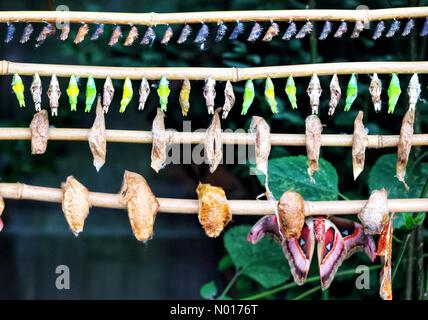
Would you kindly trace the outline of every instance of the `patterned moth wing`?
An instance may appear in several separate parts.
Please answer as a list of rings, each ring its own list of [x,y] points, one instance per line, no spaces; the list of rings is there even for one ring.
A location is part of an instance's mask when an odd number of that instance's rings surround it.
[[[247,241],[251,243],[251,244],[255,244],[259,242],[264,236],[268,236],[273,239],[280,244],[282,238],[279,229],[278,220],[276,215],[266,215],[261,218],[250,230],[249,234],[247,236]]]
[[[346,259],[355,253],[360,251],[364,251],[369,258],[372,263],[376,258],[376,246],[373,237],[364,233],[363,225],[347,219],[335,217],[330,217],[331,222],[336,226],[340,233],[343,239],[347,253]]]
[[[319,268],[321,284],[321,289],[326,290],[330,285],[333,280],[338,269],[347,255],[346,245],[342,236],[338,229],[330,220],[318,218],[319,222],[321,219],[325,225],[323,239],[317,240],[318,244],[317,248]]]
[[[285,240],[282,242],[283,252],[287,259],[295,282],[299,285],[303,285],[306,280],[309,270],[314,251],[315,242],[314,229],[314,225],[313,218],[307,218],[301,231],[300,237],[296,239],[297,238],[292,238],[288,240]]]

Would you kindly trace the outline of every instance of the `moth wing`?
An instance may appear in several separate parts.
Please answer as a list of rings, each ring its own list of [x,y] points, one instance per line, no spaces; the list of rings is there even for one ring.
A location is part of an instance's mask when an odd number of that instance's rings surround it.
[[[266,215],[259,220],[251,229],[247,237],[247,241],[253,244],[257,243],[266,235],[272,238],[279,243],[281,243],[281,235],[279,231],[278,222],[276,215]]]
[[[340,232],[336,226],[329,220],[325,218],[325,230],[324,241],[318,241],[318,245],[317,250],[321,284],[322,291],[323,290],[327,289],[330,285],[338,269],[347,256],[347,252],[345,243],[343,238]]]
[[[304,224],[299,238],[292,238],[288,240],[284,240],[282,243],[283,251],[289,263],[292,274],[295,282],[299,285],[303,285],[306,280],[309,270],[314,251],[315,242],[314,231],[314,226],[312,218],[307,218]]]
[[[376,258],[376,246],[373,237],[364,233],[363,225],[347,219],[335,217],[331,217],[330,219],[338,229],[344,241],[347,252],[346,258],[348,258],[356,252],[364,251],[371,261],[372,263]]]

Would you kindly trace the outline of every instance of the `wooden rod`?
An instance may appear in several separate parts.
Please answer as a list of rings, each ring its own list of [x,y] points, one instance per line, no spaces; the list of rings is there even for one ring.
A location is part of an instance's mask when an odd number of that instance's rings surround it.
[[[106,130],[107,142],[128,143],[152,143],[152,131],[123,130]],[[49,140],[56,141],[87,141],[90,129],[49,128]],[[173,144],[199,144],[204,143],[205,137],[205,132],[180,132],[167,130]],[[306,146],[305,134],[287,134],[271,133],[270,140],[272,145],[283,146]],[[242,145],[250,145],[255,144],[255,133],[233,132],[222,132],[223,144]],[[323,134],[321,137],[321,145],[325,147],[352,147],[352,134]],[[378,148],[395,147],[398,145],[399,135],[368,135],[368,148]],[[31,132],[29,128],[0,128],[0,140],[31,140]],[[412,142],[412,146],[428,146],[428,134],[414,134]]]
[[[62,199],[62,191],[58,188],[53,188],[34,186],[18,183],[0,183],[0,196],[6,199],[39,201],[46,202],[61,203]],[[366,202],[365,200],[350,200],[346,201],[305,201],[306,216],[317,215],[335,215],[356,214],[362,209]],[[274,214],[273,202],[265,200],[228,200],[232,213],[236,215],[261,215]],[[158,198],[160,205],[159,212],[167,213],[190,214],[196,214],[198,211],[198,200],[184,199]],[[417,199],[388,199],[388,207],[390,212],[421,212],[428,211],[428,198]],[[127,207],[119,201],[120,196],[116,194],[90,192],[90,202],[93,207],[111,208],[118,209],[124,209]]]
[[[19,63],[2,60],[0,64],[1,75],[12,75],[15,73],[26,76],[31,76],[37,73],[41,76],[50,76],[55,74],[59,77],[69,77],[72,75],[84,78],[91,76],[95,78],[105,79],[109,76],[113,79],[124,79],[128,77],[133,80],[140,80],[144,77],[150,80],[158,80],[163,76],[170,80],[181,80],[185,79],[194,80],[206,80],[209,76],[219,81],[230,81],[234,82],[252,79],[264,79],[268,77],[275,78],[285,78],[291,75],[294,77],[308,77],[315,73],[319,75],[332,75],[336,73],[340,75],[377,73],[382,74],[387,74],[396,73],[401,74],[428,73],[428,61],[409,61],[393,62],[386,61],[333,63],[311,64],[241,68],[209,68],[187,67],[118,67],[96,66],[68,65]]]
[[[0,22],[61,22],[66,21],[70,23],[79,23],[83,22],[90,23],[123,24],[144,25],[199,23],[203,22],[208,23],[243,21],[251,22],[256,21],[304,21],[308,20],[317,21],[323,21],[327,20],[336,21],[346,20],[347,21],[370,21],[411,18],[422,18],[428,16],[428,7],[412,7],[381,9],[372,9],[364,9],[346,10],[330,9],[296,10],[274,10],[240,11],[219,11],[197,12],[163,13],[135,13],[101,12],[61,11],[4,11],[0,12]]]

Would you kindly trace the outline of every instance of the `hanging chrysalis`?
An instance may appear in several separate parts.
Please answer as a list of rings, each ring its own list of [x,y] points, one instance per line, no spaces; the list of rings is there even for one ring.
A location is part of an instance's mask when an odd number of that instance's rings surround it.
[[[401,23],[399,20],[396,20],[394,19],[390,27],[390,28],[385,36],[389,38],[394,36],[399,29],[400,29]]]
[[[31,36],[34,31],[34,28],[32,24],[30,23],[28,23],[25,27],[22,34],[20,41],[21,44],[25,43],[29,40]]]
[[[380,234],[385,227],[389,220],[389,216],[388,201],[387,197],[388,195],[386,189],[383,188],[379,190],[374,190],[371,194],[364,207],[358,214],[358,217],[362,223],[364,228],[364,233],[371,235]]]
[[[124,45],[125,46],[131,46],[135,41],[138,38],[139,34],[138,29],[136,26],[132,26],[125,40]]]
[[[358,84],[357,79],[355,73],[353,73],[348,83],[346,95],[346,99],[344,111],[349,111],[352,105],[356,99],[358,94]]]
[[[104,112],[107,113],[112,102],[115,90],[111,79],[110,77],[107,77],[103,87],[103,102],[102,100],[103,108]]]
[[[347,31],[348,30],[347,23],[346,21],[342,21],[335,33],[334,36],[336,38],[341,38]]]
[[[307,89],[307,94],[309,95],[312,114],[318,114],[318,110],[320,101],[320,96],[322,92],[322,90],[320,82],[318,76],[314,73],[311,78],[309,85]]]
[[[360,34],[364,29],[364,22],[362,21],[356,21],[354,27],[352,34],[351,33],[351,38],[354,39],[358,38]]]
[[[296,38],[299,39],[304,38],[305,36],[310,34],[313,30],[313,26],[312,22],[308,21],[302,26],[302,27],[296,35]]]
[[[122,31],[120,26],[116,26],[113,31],[110,39],[108,45],[110,46],[114,46],[122,36]]]
[[[382,35],[382,34],[385,29],[385,25],[384,21],[379,21],[377,25],[376,26],[374,33],[372,37],[373,40],[375,40],[379,39]]]
[[[215,102],[216,92],[215,88],[216,82],[213,78],[210,77],[205,80],[205,83],[203,91],[203,95],[205,99],[208,112],[208,114],[214,114],[214,110]]]
[[[297,28],[296,24],[292,21],[291,20],[282,38],[284,40],[290,40],[297,32]]]
[[[263,30],[263,27],[257,22],[255,22],[253,26],[247,39],[248,42],[254,42],[259,39]]]
[[[179,96],[179,102],[181,109],[182,114],[183,116],[187,116],[190,106],[190,100],[189,102],[190,97],[191,85],[190,81],[186,78],[183,82],[181,90]]]
[[[381,96],[382,89],[382,85],[381,81],[378,77],[377,73],[374,73],[370,83],[369,90],[372,100],[373,105],[376,112],[380,112],[382,107]]]
[[[157,112],[156,116],[153,121],[152,126],[153,140],[152,144],[151,159],[151,168],[158,173],[161,169],[165,167],[166,163],[167,153],[167,149],[169,142],[169,138],[165,132],[165,128],[164,119],[165,115],[160,108],[157,108]]]
[[[297,99],[296,95],[297,89],[295,85],[294,79],[293,79],[292,75],[290,75],[287,80],[286,84],[285,91],[292,107],[292,109],[297,109]]]
[[[229,40],[237,40],[240,35],[243,34],[245,27],[243,23],[239,21],[237,21],[236,24],[229,37]]]
[[[221,42],[224,37],[228,29],[227,25],[222,22],[219,22],[218,25],[217,31],[215,39],[215,42]]]
[[[222,109],[223,111],[222,115],[222,119],[226,119],[228,117],[227,116],[233,107],[235,103],[235,97],[233,87],[230,81],[227,81],[226,85],[225,86],[225,92],[224,90],[225,99],[224,104]]]
[[[322,31],[319,37],[319,40],[323,40],[327,39],[328,35],[331,33],[332,29],[332,23],[329,21],[325,21]]]
[[[55,74],[53,74],[51,78],[50,84],[47,93],[49,99],[51,111],[51,115],[54,116],[58,116],[59,99],[61,95],[61,91],[60,89],[58,80]]]
[[[30,124],[31,138],[31,154],[34,155],[44,154],[47,148],[49,135],[49,125],[48,114],[46,110],[42,110],[34,114],[32,120]]]
[[[169,25],[164,33],[163,37],[161,41],[161,44],[166,44],[164,45],[168,44],[171,39],[173,35],[173,31],[171,27]]]
[[[279,26],[277,23],[273,22],[272,22],[266,33],[263,38],[262,41],[267,42],[269,42],[275,37],[279,34]]]
[[[70,30],[70,24],[68,23],[64,23],[61,28],[60,40],[63,41],[67,40],[69,36]]]
[[[15,73],[12,80],[12,89],[15,94],[18,101],[19,105],[20,108],[25,107],[24,87],[24,85],[20,76],[16,73]]]
[[[91,36],[90,40],[95,41],[99,39],[100,37],[104,32],[104,24],[102,23],[98,24],[96,29]]]
[[[65,217],[72,233],[77,237],[79,233],[83,231],[85,221],[89,213],[90,206],[89,192],[87,188],[72,176],[68,176],[66,182],[61,184],[62,194],[63,192],[62,203],[62,209]]]
[[[12,23],[8,22],[7,23],[7,29],[6,36],[4,42],[7,43],[11,42],[13,39],[16,28],[15,27]]]
[[[413,108],[411,109],[409,108],[404,117],[403,117],[398,146],[396,168],[396,176],[399,181],[403,183],[406,190],[410,189],[409,188],[405,181],[407,162],[408,164],[409,155],[411,150],[414,130],[415,109]]]
[[[408,86],[407,91],[409,99],[409,109],[415,109],[421,92],[421,86],[418,79],[418,75],[414,74],[411,78],[411,79]]]
[[[93,77],[91,76],[89,76],[87,82],[86,91],[85,108],[85,112],[90,112],[93,104],[96,98],[97,92],[95,81]]]
[[[341,97],[341,90],[338,77],[337,74],[334,74],[330,83],[330,97],[328,115],[331,116],[333,115]]]
[[[206,42],[209,35],[209,30],[208,26],[204,23],[203,23],[200,28],[198,32],[194,41],[195,43],[199,45],[201,50],[204,50],[205,48]]]
[[[125,171],[122,186],[120,192],[121,202],[127,205],[128,212],[128,216],[131,226],[134,235],[138,241],[146,242],[152,238],[154,225],[159,207],[159,203],[147,182],[142,176],[136,173],[128,171]]]
[[[207,161],[209,165],[209,170],[212,174],[221,162],[223,155],[222,150],[223,146],[222,137],[221,127],[221,123],[219,115],[221,108],[218,108],[214,113],[210,126],[207,128],[205,137],[204,146],[205,154]]]
[[[138,109],[141,110],[143,110],[145,106],[147,99],[150,93],[150,87],[149,83],[146,78],[142,78],[142,80],[139,89],[139,105]]]
[[[105,164],[106,158],[107,139],[106,134],[105,121],[104,112],[101,101],[101,96],[98,96],[96,108],[96,117],[93,124],[88,136],[88,141],[93,158],[93,164],[97,171],[97,173],[104,164]]]
[[[322,126],[321,122],[317,115],[311,115],[306,118],[305,123],[305,135],[306,147],[308,162],[308,174],[310,178],[311,182],[315,182],[313,175],[314,172],[319,170],[319,166],[318,163],[321,144],[321,140]]]
[[[388,98],[389,96],[388,105],[388,113],[391,114],[394,112],[396,104],[397,104],[399,97],[401,93],[400,81],[396,73],[393,73],[392,76],[388,89]]]
[[[36,47],[38,47],[44,43],[48,36],[53,35],[55,32],[55,28],[50,23],[46,23],[36,39]]]
[[[133,97],[133,89],[131,79],[130,81],[129,77],[126,77],[123,87],[123,93],[122,98],[120,104],[120,108],[119,112],[121,113],[125,112],[126,108],[132,99]]]
[[[251,80],[247,80],[245,85],[243,99],[243,103],[242,108],[241,115],[246,115],[249,109],[253,102],[255,97],[255,93],[253,81],[250,79]]]
[[[300,239],[301,232],[305,223],[305,203],[303,198],[298,192],[288,191],[283,193],[278,203],[278,218],[279,230],[282,237],[287,240],[296,239]]]
[[[214,238],[219,236],[224,228],[232,220],[232,214],[224,191],[222,188],[206,184],[199,183],[196,191],[199,203],[198,212],[198,218],[207,236]]]
[[[364,169],[365,159],[365,153],[368,142],[367,132],[368,132],[363,123],[363,112],[359,111],[357,116],[354,122],[354,127],[352,149],[353,175],[355,181]]]
[[[265,93],[265,98],[269,105],[272,112],[273,113],[277,113],[277,104],[275,96],[274,85],[270,77],[268,77],[265,82],[265,88],[264,95]]]
[[[70,108],[71,106],[71,111],[76,111],[77,109],[77,104],[79,92],[79,89],[78,84],[76,79],[73,74],[70,78],[68,87],[66,90],[66,92],[69,98]]]
[[[161,111],[165,112],[167,111],[168,97],[170,93],[169,85],[169,81],[164,77],[162,77],[160,81],[158,86],[157,91],[159,98],[159,102],[161,107]]]
[[[256,131],[255,140],[256,167],[260,171],[268,178],[268,160],[270,153],[271,149],[270,134],[270,128],[266,121],[261,117],[257,116],[253,116],[252,120],[250,124],[250,131]]]
[[[84,39],[88,33],[89,32],[89,28],[88,24],[84,23],[83,23],[78,30],[78,31],[74,40],[74,43],[77,44],[81,43]]]
[[[152,46],[156,38],[156,35],[152,27],[148,27],[144,35],[140,44],[144,45],[148,45]]]
[[[187,41],[188,38],[192,31],[191,25],[185,24],[182,29],[178,39],[177,42],[179,44],[181,44]]]
[[[42,83],[39,75],[37,74],[39,73],[35,73],[33,77],[33,80],[30,89],[32,96],[35,108],[36,113],[37,112],[41,111],[41,105],[42,87]]]
[[[413,18],[410,18],[407,22],[403,30],[402,35],[403,36],[408,36],[411,32],[415,26],[415,22]]]
[[[424,36],[428,35],[428,17],[426,18],[421,31],[420,34],[421,37],[426,37]]]

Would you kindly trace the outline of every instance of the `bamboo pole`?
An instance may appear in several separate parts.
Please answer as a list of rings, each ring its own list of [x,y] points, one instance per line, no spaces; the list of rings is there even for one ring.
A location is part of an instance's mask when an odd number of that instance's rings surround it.
[[[0,183],[0,196],[6,199],[39,201],[46,202],[61,203],[62,199],[62,191],[58,188],[53,188],[34,186],[18,183]],[[305,201],[305,213],[307,216],[318,215],[345,215],[358,213],[367,202],[364,200],[349,200],[345,201]],[[274,209],[271,202],[266,200],[228,200],[233,215],[263,215],[274,214]],[[198,212],[198,200],[184,199],[158,198],[160,206],[159,212],[167,213],[188,214],[194,214]],[[388,207],[390,212],[421,212],[428,211],[428,198],[417,198],[415,199],[388,199]],[[127,206],[120,202],[120,198],[119,194],[115,194],[90,192],[89,197],[90,204],[94,207],[121,209],[125,209]]]
[[[152,131],[123,130],[106,130],[106,137],[108,142],[127,143],[138,143],[147,144],[152,143]],[[90,129],[53,128],[49,128],[49,135],[48,139],[52,141],[87,141]],[[167,130],[172,144],[202,144],[205,140],[205,132],[180,132]],[[270,140],[272,145],[281,146],[306,146],[305,134],[285,134],[271,133]],[[321,137],[321,145],[324,147],[352,147],[353,134],[323,134]],[[222,139],[224,144],[241,145],[251,145],[255,144],[255,133],[233,132],[222,132]],[[368,135],[368,148],[377,148],[395,147],[398,145],[399,135]],[[29,128],[0,128],[0,140],[31,140],[31,132]],[[428,146],[428,134],[414,134],[412,140],[412,146]]]
[[[211,76],[214,80],[236,82],[251,79],[264,79],[268,77],[275,78],[285,78],[291,75],[294,77],[308,77],[315,73],[319,75],[331,75],[335,74],[344,75],[356,73],[357,74],[368,74],[372,73],[385,74],[396,73],[401,74],[428,73],[428,61],[407,61],[393,62],[391,61],[331,63],[276,66],[264,67],[238,68],[208,68],[186,67],[119,67],[97,66],[66,65],[44,64],[19,63],[2,60],[0,64],[1,75],[12,75],[16,73],[22,75],[31,76],[37,73],[41,76],[50,76],[55,74],[59,77],[69,77],[72,75],[84,78],[91,76],[95,78],[105,79],[109,76],[113,79],[124,79],[128,77],[132,80],[141,80],[142,76],[150,80],[158,80],[163,76],[170,80],[181,80],[185,79],[194,80],[204,80]]]
[[[379,9],[368,9],[347,10],[329,9],[295,10],[268,10],[246,11],[219,11],[197,12],[163,13],[134,13],[100,12],[62,11],[6,11],[0,12],[0,22],[59,22],[66,21],[70,23],[79,23],[83,22],[90,23],[122,24],[143,25],[175,24],[194,23],[199,23],[203,22],[208,23],[243,21],[243,22],[264,21],[305,21],[309,20],[316,21],[323,21],[327,20],[336,21],[346,20],[347,21],[372,21],[411,18],[423,18],[428,16],[428,7],[405,7],[401,8]]]

